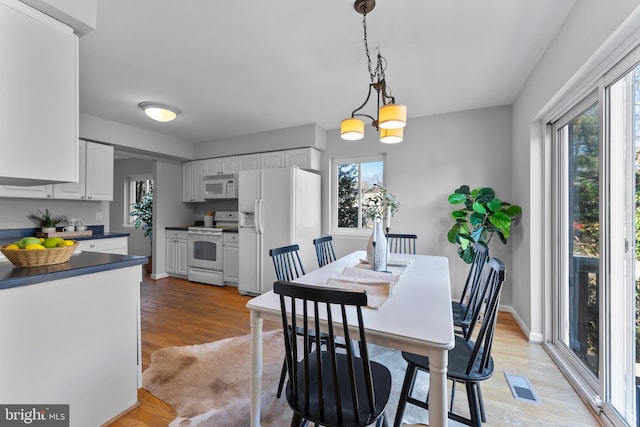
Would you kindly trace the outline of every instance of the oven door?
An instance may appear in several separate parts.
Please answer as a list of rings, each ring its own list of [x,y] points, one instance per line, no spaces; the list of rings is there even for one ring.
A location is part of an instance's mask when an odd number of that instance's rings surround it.
[[[223,244],[222,233],[200,233],[190,231],[188,237],[189,248],[188,253],[188,257],[189,267],[201,268],[201,269],[222,271],[223,265]]]

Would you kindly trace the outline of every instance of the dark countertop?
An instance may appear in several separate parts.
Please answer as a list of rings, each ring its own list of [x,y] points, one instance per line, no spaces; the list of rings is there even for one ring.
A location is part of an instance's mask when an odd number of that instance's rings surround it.
[[[238,228],[236,227],[232,228],[229,228],[223,229],[223,233],[238,233]]]
[[[173,230],[188,231],[188,227],[191,227],[189,226],[169,226],[165,227],[165,230]]]
[[[19,229],[0,229],[0,246],[14,242],[28,236],[36,236],[36,232],[40,231],[40,228],[21,228]],[[92,230],[93,234],[90,236],[74,237],[69,237],[69,239],[76,240],[87,240],[111,238],[128,237],[130,233],[122,233],[104,232],[104,226],[100,225],[101,226],[88,226],[87,230]]]
[[[148,257],[140,256],[117,255],[113,254],[90,252],[83,252],[72,256],[68,262],[56,265],[36,267],[16,267],[9,262],[0,262],[0,289],[6,289],[78,276],[127,267],[145,264]]]

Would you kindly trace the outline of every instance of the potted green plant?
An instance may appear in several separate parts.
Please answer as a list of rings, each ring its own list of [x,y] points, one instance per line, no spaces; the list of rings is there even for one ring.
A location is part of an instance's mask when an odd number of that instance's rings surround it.
[[[135,203],[130,214],[133,220],[134,227],[137,229],[142,229],[144,232],[144,237],[149,238],[150,248],[152,249],[153,221],[153,193],[149,192],[142,196],[142,198],[139,202]],[[152,250],[151,251],[151,255],[147,258],[149,259],[148,263],[144,265],[144,270],[151,274],[152,269]]]
[[[34,221],[37,225],[41,227],[42,233],[51,233],[56,231],[56,226],[61,223],[67,220],[66,216],[55,216],[47,209],[43,212],[40,210],[36,213],[29,213],[28,218]]]
[[[482,187],[471,190],[468,185],[463,185],[448,196],[449,203],[453,205],[464,205],[464,207],[457,208],[451,213],[451,217],[456,221],[448,232],[447,237],[450,243],[459,245],[458,254],[466,263],[471,263],[475,254],[474,244],[479,243],[487,246],[495,233],[505,245],[510,235],[512,222],[522,215],[522,208],[517,205],[513,205],[496,197],[494,189],[487,187]]]

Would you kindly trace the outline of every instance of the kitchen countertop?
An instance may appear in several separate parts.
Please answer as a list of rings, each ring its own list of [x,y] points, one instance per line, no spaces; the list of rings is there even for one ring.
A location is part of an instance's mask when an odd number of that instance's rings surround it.
[[[66,278],[138,265],[146,264],[148,257],[140,256],[117,255],[105,253],[91,252],[83,252],[72,256],[68,262],[54,265],[37,267],[17,267],[9,262],[0,262],[0,289],[7,289]]]
[[[40,231],[40,228],[20,228],[18,229],[0,229],[0,246],[14,242],[28,236],[35,236],[36,232]],[[100,225],[101,226],[89,226],[86,228],[94,233],[90,236],[74,237],[68,237],[72,240],[87,240],[111,238],[128,237],[129,233],[104,232],[104,226]]]
[[[223,232],[236,233],[238,232],[238,227],[229,226],[226,226],[222,227],[211,227],[214,228],[218,228],[222,230]],[[188,231],[188,228],[193,226],[168,226],[164,228],[166,229],[164,230],[173,230]]]

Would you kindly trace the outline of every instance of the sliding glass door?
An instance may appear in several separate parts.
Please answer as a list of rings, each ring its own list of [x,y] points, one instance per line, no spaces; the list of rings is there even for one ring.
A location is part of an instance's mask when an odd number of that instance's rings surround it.
[[[632,56],[602,77],[594,91],[568,110],[552,124],[554,169],[553,226],[557,247],[552,247],[554,264],[552,347],[561,367],[585,399],[615,425],[638,426],[636,384],[637,348],[640,344],[640,320],[636,309],[639,299],[640,282],[636,277],[636,265],[640,255],[640,177],[640,69],[637,65],[640,55]]]

